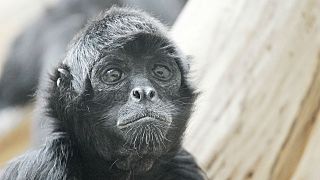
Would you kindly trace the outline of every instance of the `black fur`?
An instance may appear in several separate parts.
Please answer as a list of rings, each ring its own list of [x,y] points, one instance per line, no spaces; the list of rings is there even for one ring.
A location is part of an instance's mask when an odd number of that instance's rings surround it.
[[[75,38],[71,43],[65,59],[56,69],[50,80],[38,96],[38,102],[45,103],[45,113],[42,118],[52,121],[52,134],[43,147],[39,150],[31,152],[19,158],[11,163],[1,179],[53,179],[74,179],[78,180],[95,179],[123,180],[128,179],[151,180],[204,180],[204,174],[197,165],[192,156],[181,147],[181,140],[189,118],[196,95],[195,91],[188,79],[189,72],[185,57],[168,37],[166,28],[159,21],[140,11],[126,9],[112,8],[88,24]],[[104,75],[104,71],[113,63],[129,71],[122,73],[127,75],[124,79],[114,84],[104,83],[101,79]],[[165,81],[154,78],[148,71],[149,64],[155,65],[159,63],[167,64],[173,78]],[[119,122],[125,122],[129,119],[147,113],[147,120],[128,126],[120,126]],[[137,96],[132,96],[132,91],[137,88],[142,88],[142,93]],[[151,95],[146,94],[147,90],[154,93]]]

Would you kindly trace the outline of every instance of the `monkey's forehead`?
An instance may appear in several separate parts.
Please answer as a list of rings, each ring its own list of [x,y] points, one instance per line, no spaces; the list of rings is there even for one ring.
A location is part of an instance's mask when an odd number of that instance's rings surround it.
[[[85,34],[90,38],[101,38],[105,41],[113,41],[111,40],[120,36],[124,36],[141,32],[147,33],[166,34],[167,32],[167,27],[160,22],[160,21],[153,17],[142,11],[128,8],[117,8],[113,7],[100,15],[94,20],[88,23],[87,28]]]

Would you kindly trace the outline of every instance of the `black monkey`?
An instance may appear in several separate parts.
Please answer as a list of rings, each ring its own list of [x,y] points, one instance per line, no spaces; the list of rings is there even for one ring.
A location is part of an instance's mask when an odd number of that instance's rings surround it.
[[[150,180],[203,180],[205,176],[190,154],[181,147],[181,139],[187,124],[196,95],[195,91],[187,77],[189,69],[185,57],[168,37],[166,28],[157,20],[142,12],[130,9],[112,8],[96,19],[90,22],[72,41],[65,57],[37,97],[45,106],[44,119],[52,120],[52,133],[50,137],[42,148],[24,155],[11,163],[5,171],[1,179],[56,180],[62,179],[89,180],[123,180],[127,179]]]

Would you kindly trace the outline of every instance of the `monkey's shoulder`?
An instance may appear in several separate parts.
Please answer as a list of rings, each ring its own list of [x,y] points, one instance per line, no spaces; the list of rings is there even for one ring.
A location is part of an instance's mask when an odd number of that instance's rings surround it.
[[[71,162],[71,157],[72,153],[68,152],[68,148],[63,145],[59,145],[55,143],[51,143],[44,146],[37,150],[30,151],[15,159],[8,164],[2,175],[1,180],[11,180],[15,179],[24,180],[31,180],[35,179],[40,180],[72,179],[69,172],[68,166]]]

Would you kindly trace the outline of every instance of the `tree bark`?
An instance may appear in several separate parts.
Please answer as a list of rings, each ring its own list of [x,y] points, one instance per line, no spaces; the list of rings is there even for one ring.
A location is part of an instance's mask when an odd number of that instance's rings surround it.
[[[241,0],[237,1],[225,0],[190,0],[172,30],[172,36],[186,54],[193,56],[193,80],[202,94],[197,102],[196,109],[186,134],[185,147],[192,152],[208,174],[210,179],[267,179],[320,179],[319,162],[320,146],[318,142],[320,137],[320,120],[319,116],[320,98],[320,0],[289,0],[285,1],[273,0]]]

